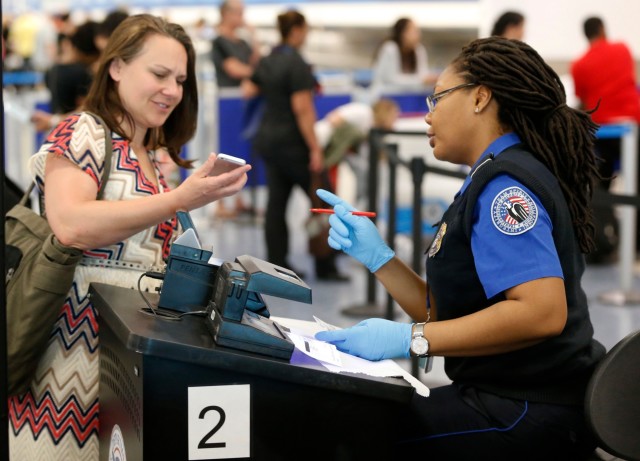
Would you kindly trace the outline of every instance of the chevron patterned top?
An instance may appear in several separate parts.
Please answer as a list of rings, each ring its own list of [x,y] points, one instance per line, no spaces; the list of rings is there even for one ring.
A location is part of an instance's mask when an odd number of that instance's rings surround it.
[[[17,460],[33,460],[98,461],[98,394],[99,372],[97,313],[87,295],[88,285],[92,282],[101,282],[134,288],[140,273],[130,270],[79,266],[76,272],[73,285],[63,306],[51,306],[60,311],[46,350],[41,360],[30,388],[24,395],[10,398],[10,458]],[[105,129],[91,114],[79,113],[68,117],[51,132],[39,151],[30,161],[30,167],[40,190],[44,190],[44,169],[47,157],[52,154],[66,157],[94,179],[99,187],[103,179]],[[144,176],[137,158],[126,139],[113,132],[113,156],[109,178],[104,190],[104,200],[132,200],[169,191],[166,183],[154,159],[158,186]],[[134,235],[126,240],[106,247],[86,251],[85,256],[141,263],[145,265],[160,266],[168,255],[170,243],[178,221],[174,218]]]

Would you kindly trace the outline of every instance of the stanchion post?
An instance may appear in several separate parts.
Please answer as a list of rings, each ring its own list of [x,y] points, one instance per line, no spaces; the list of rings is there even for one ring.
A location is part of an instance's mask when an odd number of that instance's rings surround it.
[[[368,198],[368,210],[375,212],[378,210],[378,173],[381,141],[383,134],[380,130],[376,129],[370,130],[368,141],[369,147]],[[376,281],[375,276],[368,271],[367,276],[366,301],[364,304],[348,307],[340,311],[346,316],[359,317],[376,316],[377,307],[376,302]],[[372,218],[375,224],[376,218]]]
[[[387,242],[391,249],[395,250],[396,221],[397,201],[397,193],[396,189],[397,177],[397,165],[395,160],[398,158],[398,144],[387,144],[386,149],[390,161],[388,161],[389,176],[388,207],[387,236]],[[392,296],[387,293],[387,301],[385,318],[392,321],[394,317],[394,300]]]
[[[633,265],[635,261],[636,251],[636,218],[637,212],[635,207],[625,206],[620,210],[622,215],[621,225],[620,254],[620,272],[621,288],[624,293],[630,293],[633,288]],[[630,124],[629,129],[622,138],[621,143],[621,168],[623,176],[624,192],[627,196],[637,196],[637,168],[638,136],[638,128],[636,124]]]
[[[620,284],[618,289],[600,294],[599,298],[604,304],[619,305],[635,305],[640,304],[640,294],[633,289],[633,283],[634,273],[633,268],[636,256],[636,240],[637,236],[636,221],[637,211],[636,206],[623,205],[619,213],[620,221],[619,259],[618,263]],[[619,132],[621,139],[621,173],[624,189],[624,197],[637,197],[637,177],[638,127],[636,123],[625,124],[605,126],[609,132]]]
[[[380,151],[380,147],[382,143],[382,135],[380,131],[372,129],[369,135],[369,154],[368,201],[368,209],[374,212],[378,212],[378,184]],[[373,306],[376,302],[376,283],[375,276],[369,272],[367,283],[367,304]],[[373,218],[373,222],[376,223],[376,218]]]
[[[421,157],[412,157],[410,167],[413,183],[413,200],[412,223],[412,239],[413,243],[412,260],[412,268],[417,274],[421,274],[422,260],[422,188],[424,176],[426,169],[425,160]],[[411,371],[413,376],[419,377],[419,360],[414,357],[411,361]]]
[[[422,244],[422,190],[424,175],[426,171],[426,165],[422,157],[413,157],[410,165],[413,182],[413,201],[412,224],[412,238],[413,242],[412,267],[417,274],[421,274],[423,261],[422,260],[423,253]]]

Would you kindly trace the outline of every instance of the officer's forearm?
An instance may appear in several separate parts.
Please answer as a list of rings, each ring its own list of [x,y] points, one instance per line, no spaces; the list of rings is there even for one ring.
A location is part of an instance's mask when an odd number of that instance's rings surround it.
[[[427,289],[425,280],[417,274],[396,256],[374,273],[375,275],[394,299],[409,316],[415,321],[427,321],[426,297]],[[432,308],[431,319],[434,320],[435,312]]]

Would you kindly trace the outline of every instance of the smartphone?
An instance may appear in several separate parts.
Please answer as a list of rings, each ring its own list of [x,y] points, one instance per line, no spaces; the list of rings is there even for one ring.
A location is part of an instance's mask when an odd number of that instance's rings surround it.
[[[238,167],[245,165],[247,163],[244,159],[221,153],[217,155],[217,158],[213,169],[210,174],[212,176],[216,176],[230,171]]]

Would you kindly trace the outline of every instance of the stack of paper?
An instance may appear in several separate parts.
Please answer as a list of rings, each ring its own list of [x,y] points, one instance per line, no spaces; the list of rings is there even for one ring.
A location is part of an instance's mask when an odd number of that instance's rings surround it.
[[[285,318],[271,318],[277,323],[289,329],[288,335],[297,349],[304,354],[317,360],[330,371],[338,373],[348,372],[353,373],[360,373],[377,377],[398,377],[403,378],[413,386],[418,394],[425,397],[429,397],[429,388],[392,360],[371,361],[347,354],[340,351],[332,344],[316,340],[313,335],[320,331],[336,329],[338,328],[327,323],[314,316],[315,322],[311,322]]]

